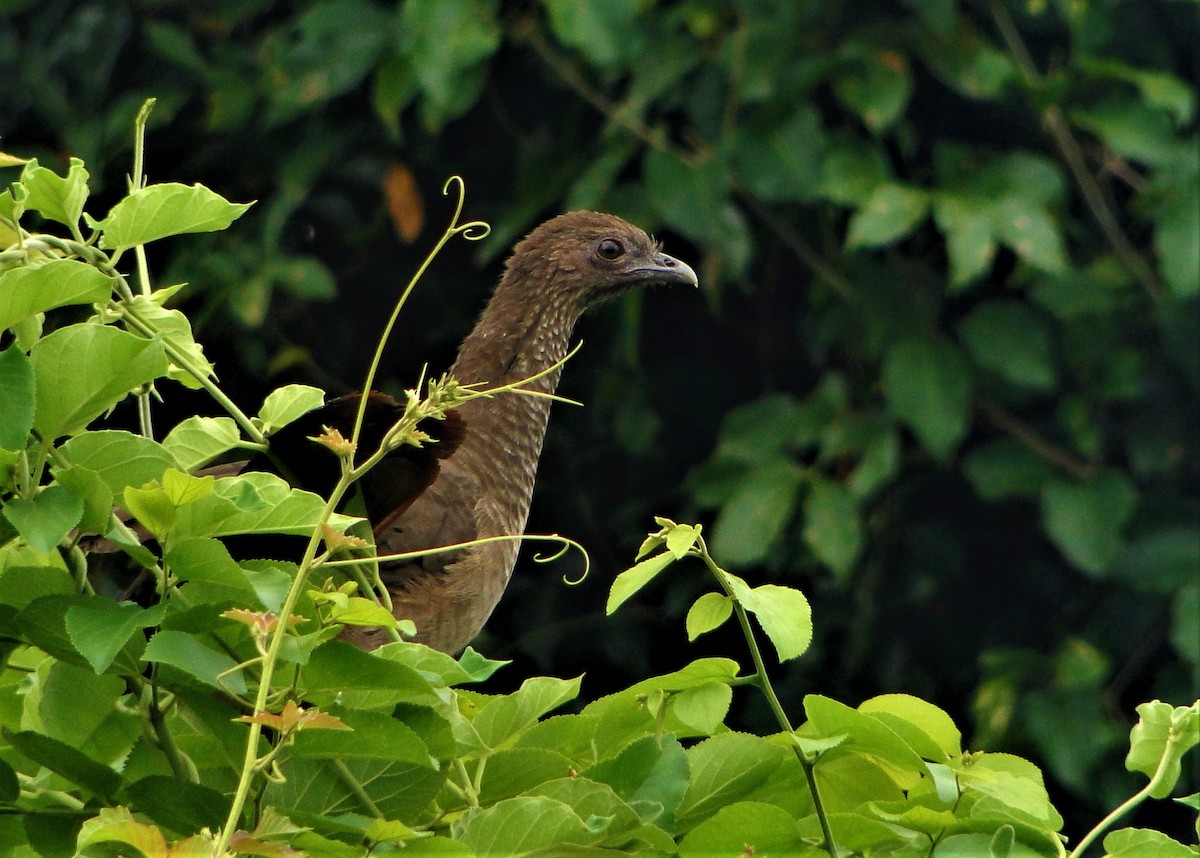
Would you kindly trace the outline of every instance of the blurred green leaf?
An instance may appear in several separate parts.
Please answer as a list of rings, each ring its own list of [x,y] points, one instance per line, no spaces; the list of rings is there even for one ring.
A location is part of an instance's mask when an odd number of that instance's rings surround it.
[[[877,133],[883,132],[895,123],[907,106],[912,88],[912,79],[907,58],[893,49],[851,44],[843,47],[843,53],[851,58],[845,70],[834,79],[834,90],[840,100],[851,110],[856,113],[871,130]]]
[[[638,17],[642,4],[637,0],[541,0],[547,12],[551,29],[562,43],[579,51],[599,68],[611,68],[643,52],[644,33],[638,25]]]
[[[894,242],[910,233],[927,215],[929,208],[929,198],[927,193],[920,189],[885,182],[875,189],[850,220],[847,242],[847,248],[868,247],[880,247]]]
[[[732,495],[722,506],[713,528],[713,550],[723,563],[732,568],[742,568],[763,562],[776,547],[776,543],[795,511],[803,474],[795,464],[785,459],[771,464],[765,464],[747,472]]]
[[[994,372],[1003,379],[1016,385],[1038,390],[1053,389],[1057,382],[1057,374],[1048,333],[1042,321],[1024,305],[1013,301],[989,301],[980,304],[959,323],[959,331],[971,355],[979,365]]]
[[[910,426],[926,449],[937,459],[946,459],[966,432],[968,422],[971,391],[971,379],[966,363],[958,349],[946,341],[912,337],[907,337],[892,345],[885,358],[882,369],[882,381],[884,392],[894,414]]]
[[[839,581],[845,581],[853,567],[861,549],[863,536],[858,505],[854,497],[843,484],[821,477],[814,477],[809,480],[807,495],[804,502],[804,522],[803,537],[818,559],[829,567]]]
[[[1053,480],[1043,488],[1041,500],[1043,523],[1047,533],[1075,566],[1093,575],[1101,575],[1108,572],[1112,561],[1122,542],[1122,530],[1136,508],[1137,498],[1135,489],[1123,473],[1113,470],[1104,470],[1083,481]]]

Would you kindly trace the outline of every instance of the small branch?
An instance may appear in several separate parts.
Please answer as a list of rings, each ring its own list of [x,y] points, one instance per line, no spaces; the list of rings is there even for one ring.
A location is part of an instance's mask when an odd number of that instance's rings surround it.
[[[1057,466],[1077,479],[1085,479],[1093,473],[1094,465],[1081,461],[1067,451],[1040,436],[1030,427],[1005,408],[996,403],[980,397],[975,404],[976,408],[994,424],[1003,431],[1027,447],[1041,458]]]
[[[1042,119],[1050,135],[1071,172],[1087,206],[1121,262],[1154,301],[1162,300],[1162,288],[1156,276],[1124,233],[1095,179],[1088,170],[1081,147],[1075,139],[1059,105],[1050,105],[1043,110]],[[1008,12],[998,3],[992,3],[992,14],[998,29],[1026,85],[1032,88],[1042,84],[1042,78]]]
[[[843,300],[851,304],[856,304],[858,297],[853,285],[810,245],[787,223],[751,194],[743,189],[738,189],[738,195],[749,210],[765,224],[803,264],[807,266],[817,277],[826,281]]]
[[[558,78],[607,119],[623,128],[654,149],[672,154],[689,166],[699,166],[708,156],[699,152],[688,152],[671,145],[665,133],[651,128],[627,113],[584,79],[570,63],[558,55],[545,38],[531,18],[525,18],[513,31],[513,37],[529,45],[538,56]]]

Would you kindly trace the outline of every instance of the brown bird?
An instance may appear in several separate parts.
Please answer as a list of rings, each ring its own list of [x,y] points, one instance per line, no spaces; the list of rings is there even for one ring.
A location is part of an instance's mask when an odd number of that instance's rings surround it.
[[[575,323],[588,308],[629,289],[654,284],[698,284],[696,274],[687,264],[664,253],[644,231],[612,215],[573,211],[545,222],[516,244],[500,281],[472,332],[464,340],[449,374],[461,383],[493,388],[536,376],[564,358]],[[417,479],[380,488],[381,477],[364,487],[369,515],[375,523],[393,519],[375,534],[379,554],[392,554],[524,532],[551,404],[545,397],[504,393],[466,402],[452,412],[453,420],[439,430],[441,441],[428,449],[442,461],[425,457]],[[505,541],[381,566],[381,576],[391,593],[396,617],[415,622],[417,640],[450,654],[460,651],[478,634],[500,599],[512,574],[519,548],[517,541]],[[387,641],[381,629],[348,628],[345,637],[367,649]],[[526,385],[526,389],[553,394],[559,382],[561,367]],[[376,412],[395,409],[374,394]],[[329,412],[317,411],[314,418],[328,422]],[[345,400],[331,407],[349,412]]]

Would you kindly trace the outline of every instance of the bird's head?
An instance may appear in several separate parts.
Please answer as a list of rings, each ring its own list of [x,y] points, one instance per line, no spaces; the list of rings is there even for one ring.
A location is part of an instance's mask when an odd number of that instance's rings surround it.
[[[506,266],[504,283],[523,292],[529,289],[553,290],[553,295],[523,295],[528,300],[554,303],[579,313],[607,298],[636,287],[658,284],[698,285],[697,275],[689,265],[662,252],[659,247],[643,230],[613,215],[587,211],[576,211],[557,216],[540,225],[515,246]]]

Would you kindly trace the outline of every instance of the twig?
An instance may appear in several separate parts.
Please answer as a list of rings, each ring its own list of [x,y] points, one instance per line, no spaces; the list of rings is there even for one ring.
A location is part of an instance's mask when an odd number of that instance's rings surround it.
[[[1078,479],[1085,479],[1091,475],[1094,469],[1093,465],[1079,460],[1067,451],[1038,435],[1035,431],[1009,411],[991,400],[980,398],[975,403],[977,409],[999,428],[1030,449],[1041,458],[1057,466]]]
[[[1042,119],[1049,133],[1072,174],[1088,208],[1099,225],[1107,240],[1123,264],[1153,300],[1160,301],[1162,297],[1162,288],[1155,274],[1142,258],[1124,233],[1107,203],[1097,182],[1087,168],[1081,148],[1073,135],[1060,107],[1053,103],[1043,110]],[[1008,12],[998,3],[992,3],[992,14],[998,29],[1026,85],[1032,88],[1042,84],[1042,78]]]

